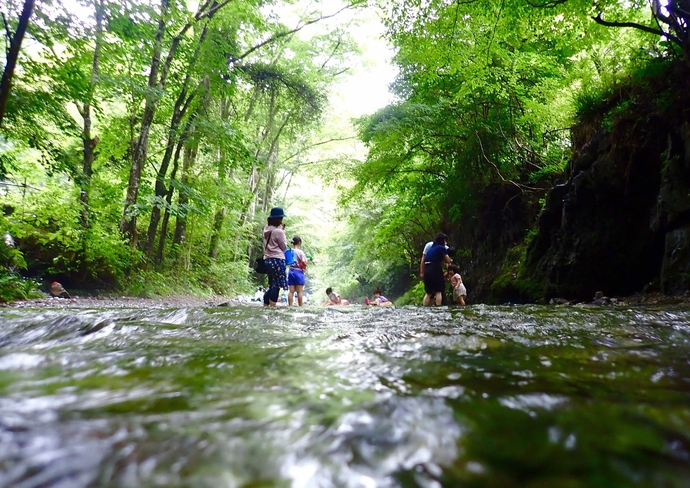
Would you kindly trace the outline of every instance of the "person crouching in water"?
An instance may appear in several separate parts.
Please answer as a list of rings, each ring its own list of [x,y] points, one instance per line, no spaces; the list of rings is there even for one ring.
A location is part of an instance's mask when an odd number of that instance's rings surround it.
[[[424,269],[424,286],[425,290],[424,305],[435,305],[440,306],[443,301],[443,295],[445,291],[446,285],[443,265],[451,263],[451,259],[448,254],[447,243],[447,235],[440,233],[435,236],[432,245],[425,256]]]
[[[391,301],[381,294],[379,287],[373,293],[374,299],[370,301],[368,297],[365,298],[365,304],[375,306],[393,306],[393,303]]]
[[[278,207],[271,208],[270,214],[267,220],[267,226],[263,229],[264,257],[268,270],[268,277],[269,285],[264,294],[263,299],[264,306],[276,306],[279,299],[280,289],[288,290],[286,267],[286,262],[284,252],[287,248],[287,243],[283,223],[283,219],[285,215],[282,208]]]
[[[326,288],[326,293],[328,297],[327,301],[323,303],[324,306],[341,305],[349,305],[349,301],[341,299],[340,295],[336,292],[330,287]]]
[[[301,238],[295,235],[292,239],[293,248],[296,262],[290,266],[288,277],[288,285],[289,289],[288,294],[288,305],[292,306],[295,292],[297,292],[297,301],[299,306],[303,306],[303,291],[305,284],[305,277],[304,273],[306,269],[308,260],[307,256],[301,249]]]
[[[467,294],[467,290],[463,283],[461,275],[459,273],[459,268],[454,265],[449,265],[445,276],[449,279],[453,289],[453,302],[462,306],[465,306],[465,301]]]

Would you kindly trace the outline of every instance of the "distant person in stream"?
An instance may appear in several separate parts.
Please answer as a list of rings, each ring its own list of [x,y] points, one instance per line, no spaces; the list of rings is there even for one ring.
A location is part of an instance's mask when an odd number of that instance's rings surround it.
[[[265,291],[263,287],[264,286],[259,286],[256,292],[252,301],[259,302],[263,300],[263,298]]]
[[[295,293],[297,294],[297,301],[299,306],[303,306],[303,292],[305,284],[305,271],[307,266],[308,258],[306,254],[301,249],[302,239],[298,236],[294,236],[292,239],[293,248],[295,256],[295,263],[290,266],[288,277],[288,284],[289,288],[288,297],[288,305],[292,306]]]
[[[419,274],[420,280],[424,281],[424,272],[425,262],[429,261],[425,258],[430,248],[435,244],[433,240],[426,243],[423,249],[422,256],[420,262],[420,267]],[[445,246],[448,251],[448,255],[452,258],[455,253],[455,249],[450,249],[446,242]],[[426,306],[430,305],[430,300],[427,295],[426,297],[425,295],[423,304]],[[447,236],[443,233],[439,232],[436,236],[445,236],[447,241]],[[445,292],[442,296],[442,303],[445,302]]]
[[[328,297],[327,301],[323,303],[324,306],[345,305],[349,305],[349,301],[341,299],[340,295],[336,292],[330,287],[326,288],[326,293]]]
[[[440,233],[435,236],[431,246],[424,255],[423,268],[423,275],[425,294],[423,304],[426,306],[435,305],[440,306],[443,302],[443,296],[446,284],[443,266],[451,263],[451,259],[448,254],[447,241],[447,235]]]
[[[264,306],[276,306],[279,299],[280,289],[287,290],[288,288],[286,270],[286,262],[284,253],[287,248],[287,244],[283,221],[285,215],[282,208],[278,207],[271,208],[270,214],[267,220],[267,226],[263,229],[264,257],[268,272],[267,271],[269,285],[264,294],[263,298]]]
[[[463,283],[462,278],[459,272],[459,268],[454,265],[449,265],[445,276],[449,279],[453,289],[453,303],[465,306],[465,301],[467,294],[467,290]]]
[[[381,291],[378,287],[373,293],[374,298],[371,301],[367,296],[365,299],[365,304],[373,306],[383,306],[385,307],[389,306],[393,306],[392,302],[384,296],[382,295]]]

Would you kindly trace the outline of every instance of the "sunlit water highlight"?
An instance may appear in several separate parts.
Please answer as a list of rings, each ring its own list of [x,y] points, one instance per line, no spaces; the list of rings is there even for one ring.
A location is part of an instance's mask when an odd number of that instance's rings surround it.
[[[577,307],[471,307],[462,309],[372,308],[368,307],[268,309],[260,307],[161,309],[0,309],[0,486],[24,487],[157,486],[222,487],[261,486],[327,487],[466,486],[688,486],[690,482],[690,311],[679,309],[646,309]]]

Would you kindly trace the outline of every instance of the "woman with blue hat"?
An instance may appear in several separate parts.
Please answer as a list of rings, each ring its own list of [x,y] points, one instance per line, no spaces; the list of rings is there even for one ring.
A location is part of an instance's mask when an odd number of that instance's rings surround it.
[[[278,207],[273,207],[267,220],[267,224],[263,231],[264,254],[263,256],[266,264],[269,286],[264,294],[263,301],[265,306],[275,306],[279,298],[280,289],[288,290],[286,271],[286,262],[284,253],[287,248],[287,244],[283,221],[285,215],[282,208]]]

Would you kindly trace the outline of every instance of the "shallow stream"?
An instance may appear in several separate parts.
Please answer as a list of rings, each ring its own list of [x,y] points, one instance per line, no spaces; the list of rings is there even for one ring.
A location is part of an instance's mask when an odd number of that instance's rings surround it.
[[[7,487],[370,487],[481,487],[690,486],[690,310],[671,308],[602,308],[589,306],[425,308],[265,308],[239,307],[164,309],[24,309],[0,308],[0,486]]]

